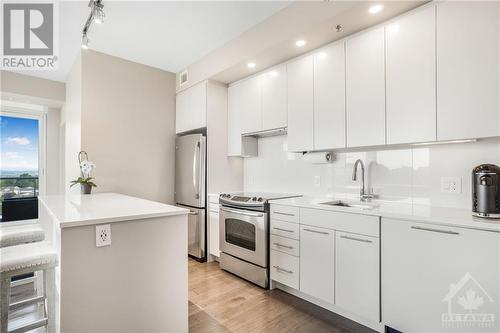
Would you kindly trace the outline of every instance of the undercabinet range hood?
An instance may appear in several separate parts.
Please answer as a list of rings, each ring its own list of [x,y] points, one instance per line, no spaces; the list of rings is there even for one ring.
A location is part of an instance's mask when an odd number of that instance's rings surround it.
[[[272,129],[259,131],[246,133],[242,134],[242,137],[253,137],[258,138],[275,136],[282,135],[286,135],[287,133],[287,127],[280,127],[278,128]]]

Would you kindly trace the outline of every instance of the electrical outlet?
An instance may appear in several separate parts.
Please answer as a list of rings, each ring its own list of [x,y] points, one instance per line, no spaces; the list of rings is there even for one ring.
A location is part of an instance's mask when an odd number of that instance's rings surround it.
[[[110,224],[106,224],[104,225],[96,225],[96,247],[110,246],[111,244],[111,226]]]
[[[441,193],[460,194],[462,191],[462,184],[461,177],[442,177],[441,180]]]
[[[321,185],[321,176],[314,176],[314,186],[316,187],[320,187]]]

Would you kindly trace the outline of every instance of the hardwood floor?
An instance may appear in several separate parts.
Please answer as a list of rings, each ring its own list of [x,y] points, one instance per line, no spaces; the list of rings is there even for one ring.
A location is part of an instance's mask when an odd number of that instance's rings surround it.
[[[189,264],[189,329],[190,333],[223,332],[311,332],[318,333],[323,332],[354,333],[375,332],[363,326],[279,290],[270,291],[262,289],[231,274],[221,270],[216,262],[208,263],[199,263],[190,259]]]

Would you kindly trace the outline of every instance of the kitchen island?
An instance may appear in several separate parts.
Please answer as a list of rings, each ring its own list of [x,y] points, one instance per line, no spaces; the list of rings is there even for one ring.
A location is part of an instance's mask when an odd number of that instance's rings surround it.
[[[114,193],[100,193],[89,195],[63,195],[39,197],[39,220],[46,233],[46,240],[52,244],[59,255],[59,266],[56,271],[56,320],[58,332],[188,332],[187,215],[189,211],[182,208]]]

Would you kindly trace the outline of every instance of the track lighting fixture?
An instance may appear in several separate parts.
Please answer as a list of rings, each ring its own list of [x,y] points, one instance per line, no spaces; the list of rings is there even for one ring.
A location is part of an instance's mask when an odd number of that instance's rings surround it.
[[[87,49],[90,41],[88,37],[89,32],[93,22],[100,24],[104,23],[105,14],[103,10],[104,6],[102,3],[102,0],[90,0],[88,6],[91,10],[82,31],[82,48]]]

